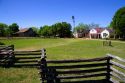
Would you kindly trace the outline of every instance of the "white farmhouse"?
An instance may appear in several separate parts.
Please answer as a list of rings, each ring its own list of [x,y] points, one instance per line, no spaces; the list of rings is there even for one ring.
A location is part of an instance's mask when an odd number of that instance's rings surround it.
[[[89,33],[90,40],[92,38],[100,38],[104,39],[105,38],[109,38],[110,36],[113,32],[113,30],[112,29],[102,28],[93,28],[95,29],[91,29]]]

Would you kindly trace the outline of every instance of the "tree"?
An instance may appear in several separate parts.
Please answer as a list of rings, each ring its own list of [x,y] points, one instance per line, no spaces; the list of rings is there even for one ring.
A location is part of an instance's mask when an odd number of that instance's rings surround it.
[[[54,37],[58,37],[57,36],[61,38],[66,37],[71,37],[71,25],[69,23],[65,22],[59,22],[57,23],[56,23],[50,26],[46,25],[42,27],[40,27],[40,31],[39,32],[42,36],[46,37],[50,37],[50,36]]]
[[[19,31],[19,25],[18,27],[17,23],[13,23],[12,25],[9,25],[10,33],[12,35],[18,31]]]
[[[107,28],[112,29],[113,28],[111,24],[111,22],[108,26],[107,24]]]
[[[99,24],[91,23],[92,24],[88,24],[89,28],[89,29],[94,28],[100,27],[99,26]]]
[[[68,23],[64,22],[60,23],[62,24],[62,37],[70,37],[71,35],[71,25]]]
[[[83,32],[84,30],[88,30],[89,29],[89,25],[81,23],[80,23],[74,28],[73,32]]]
[[[0,36],[2,37],[7,35],[7,33],[6,33],[8,29],[8,25],[4,24],[5,23],[0,23]]]
[[[55,37],[56,37],[58,33],[57,30],[56,24],[53,24],[51,27],[52,32],[52,36]]]
[[[55,28],[57,31],[56,36],[62,37],[63,33],[63,28],[61,23],[57,23],[55,24]]]
[[[123,8],[118,9],[115,14],[112,20],[111,25],[113,28],[115,32],[115,34],[121,36],[125,39],[125,7],[121,7]]]
[[[60,37],[60,38],[67,37],[71,37],[71,25],[69,23],[65,22],[58,22],[60,23],[56,23],[55,26],[56,35]]]
[[[35,27],[29,27],[32,28],[35,33],[36,36],[39,36],[39,28]]]
[[[40,34],[45,37],[49,37],[50,36],[49,29],[50,26],[46,25],[42,26],[44,27],[40,27]]]
[[[43,27],[41,26],[38,33],[40,34],[38,35],[43,35],[41,34],[42,32]]]

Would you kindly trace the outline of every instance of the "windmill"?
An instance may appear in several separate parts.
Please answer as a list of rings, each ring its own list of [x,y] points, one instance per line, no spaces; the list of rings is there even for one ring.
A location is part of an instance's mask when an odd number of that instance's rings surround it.
[[[76,17],[72,16],[73,24],[74,29],[75,27],[75,18]]]

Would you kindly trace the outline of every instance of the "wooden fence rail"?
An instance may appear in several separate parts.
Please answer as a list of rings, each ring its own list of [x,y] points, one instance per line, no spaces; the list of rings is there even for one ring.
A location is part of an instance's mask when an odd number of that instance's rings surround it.
[[[80,59],[68,60],[47,60],[47,63],[58,63],[56,64],[61,63],[73,63],[86,62],[91,62],[104,61],[110,58],[108,57],[100,57],[102,58],[98,58],[86,59]]]
[[[125,83],[125,59],[120,58],[120,57],[109,54],[107,54],[108,56],[114,58],[112,59],[116,61],[110,61],[110,63],[114,66],[112,67],[111,68],[111,72],[112,70],[111,74],[112,78],[110,79],[117,83],[118,80],[118,82],[119,83]],[[121,61],[122,63],[123,64],[120,63]],[[115,80],[116,78],[117,80]],[[117,61],[119,62],[116,62]]]
[[[14,62],[15,57],[14,54],[14,45],[7,46],[3,45],[0,45],[0,66],[10,67]]]
[[[41,57],[42,55],[41,50],[29,51],[14,51],[14,45],[7,46],[3,45],[1,45],[0,48],[0,66],[7,67],[35,67],[39,66],[38,61]]]
[[[33,51],[14,51],[14,45],[6,46],[2,45],[1,47],[0,45],[0,66],[11,67],[11,66],[15,67],[30,66],[36,66],[40,68],[40,73],[39,71],[41,82],[44,83],[81,83],[85,82],[98,83],[121,83],[119,82],[125,83],[125,59],[120,58],[120,57],[109,54],[108,53],[106,57],[95,58],[87,59],[77,59],[59,60],[47,60],[46,57],[46,51],[45,49]]]
[[[87,83],[116,83],[125,82],[125,76],[124,72],[125,72],[125,67],[124,64],[121,64],[112,60],[117,59],[118,61],[125,62],[125,60],[119,57],[113,55],[107,54],[107,56],[105,57],[96,58],[86,59],[81,59],[63,60],[46,60],[46,56],[45,49],[43,49],[42,52],[43,53],[41,57],[41,59],[38,63],[40,64],[40,72],[39,70],[40,78],[42,83]],[[124,70],[123,72],[115,68],[114,66],[116,66]],[[116,80],[113,78],[116,78],[120,80]]]
[[[41,55],[42,55],[41,50],[36,50],[34,51],[14,51],[14,53],[16,60],[14,65],[12,66],[15,67],[38,67],[39,66],[38,61],[39,59],[40,61]]]
[[[44,53],[41,59],[38,63],[40,64],[40,72],[39,72],[42,83],[71,83],[69,82],[74,83],[79,83],[79,81],[83,82],[87,82],[102,83],[113,83],[110,80],[110,71],[111,71],[110,67],[111,63],[110,65],[110,60],[113,58],[109,57],[104,57],[88,59],[82,59],[66,60],[46,60],[46,57],[44,49],[43,52]],[[87,80],[84,79],[87,78]],[[98,76],[98,80],[97,78]],[[96,77],[96,81],[95,79]],[[81,81],[82,80],[84,81]],[[103,81],[100,81],[101,80]]]

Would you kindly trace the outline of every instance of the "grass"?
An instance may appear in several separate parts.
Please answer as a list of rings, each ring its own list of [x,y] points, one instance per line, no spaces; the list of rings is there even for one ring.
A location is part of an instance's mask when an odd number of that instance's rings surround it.
[[[47,59],[70,59],[87,58],[91,58],[104,56],[108,53],[119,56],[123,58],[125,58],[125,42],[123,41],[112,41],[112,46],[102,46],[102,41],[100,40],[94,40],[76,39],[41,39],[37,38],[37,39],[9,39],[0,40],[0,42],[1,42],[8,45],[13,44],[15,45],[15,50],[38,50],[42,48],[46,48],[47,50]],[[3,68],[0,68],[0,83],[28,83],[38,83],[40,82],[38,78],[38,70],[34,68],[11,68],[7,69]]]
[[[7,69],[3,68],[0,68],[0,83],[40,83],[38,78],[39,78],[37,74],[38,70],[35,68],[11,68]]]

